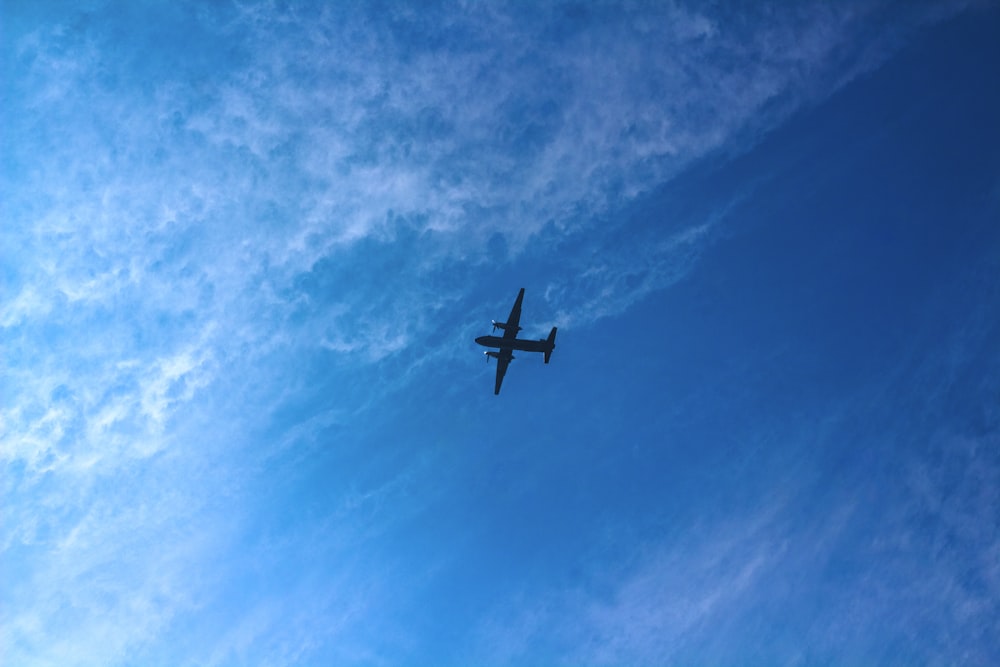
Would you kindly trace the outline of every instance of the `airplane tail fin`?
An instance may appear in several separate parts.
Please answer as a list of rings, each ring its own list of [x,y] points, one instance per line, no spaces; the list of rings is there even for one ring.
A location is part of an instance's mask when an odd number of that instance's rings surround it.
[[[547,349],[544,353],[544,363],[548,364],[549,362],[551,353],[555,346],[555,339],[557,331],[557,327],[553,327],[546,341],[549,345]]]

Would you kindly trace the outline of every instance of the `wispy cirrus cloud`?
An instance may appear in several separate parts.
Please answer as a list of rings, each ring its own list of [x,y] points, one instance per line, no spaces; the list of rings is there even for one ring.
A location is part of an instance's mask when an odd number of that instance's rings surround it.
[[[490,664],[517,664],[530,658],[549,664],[671,664],[678,661],[735,603],[754,594],[762,579],[782,559],[782,544],[771,542],[769,510],[764,513],[672,546],[664,544],[655,545],[636,556],[625,570],[592,573],[593,590],[579,588],[550,592],[549,596],[516,596],[517,606],[487,620],[479,630],[483,654],[473,659]]]
[[[837,494],[831,505],[816,505],[812,483],[802,483],[797,491],[706,529],[691,525],[682,533],[649,544],[622,567],[593,563],[578,585],[514,593],[480,621],[470,659],[485,664],[519,664],[528,658],[548,664],[618,665],[684,664],[696,660],[718,665],[745,658],[790,665],[829,660],[867,661],[919,655],[935,664],[950,664],[958,655],[970,664],[988,665],[995,656],[997,569],[993,560],[999,546],[984,518],[995,514],[995,486],[1000,469],[993,454],[982,455],[995,438],[967,442],[953,436],[938,441],[939,454],[953,460],[945,469],[935,469],[917,457],[903,462],[905,481],[891,487],[892,501],[861,485],[860,498]],[[906,649],[886,649],[902,642]]]
[[[4,629],[23,661],[62,662],[72,655],[100,663],[121,661],[163,636],[179,614],[221,595],[213,560],[237,543],[249,492],[276,443],[308,438],[372,405],[442,351],[425,347],[437,316],[467,297],[456,275],[492,263],[492,239],[504,238],[505,259],[525,258],[530,242],[597,234],[602,263],[583,255],[560,266],[549,290],[560,325],[620,312],[649,291],[665,287],[688,272],[728,209],[664,229],[654,225],[632,240],[608,215],[667,182],[691,163],[715,151],[739,151],[792,112],[874,65],[901,30],[924,21],[925,10],[885,17],[866,3],[739,14],[675,5],[630,9],[608,6],[386,8],[343,6],[275,8],[267,3],[208,9],[185,5],[129,11],[97,3],[91,9],[27,25],[3,47],[18,74],[8,85],[2,190],[2,362],[8,400],[0,411],[0,453],[5,467],[4,559],[26,574],[5,591]],[[265,438],[275,413],[298,395],[317,355],[331,355],[352,383],[298,421],[315,429]],[[277,663],[295,659],[264,635],[268,624],[295,606],[280,594],[249,611],[220,609],[220,617],[242,619],[213,654],[221,663],[265,645]],[[364,591],[350,591],[344,606],[319,604],[317,615],[364,614]],[[374,382],[358,370],[386,363],[410,351],[415,359]],[[593,616],[610,624],[615,609],[594,607]],[[859,38],[872,47],[854,55]]]
[[[40,31],[21,43],[21,58],[29,64],[25,106],[42,110],[35,175],[22,191],[52,202],[36,224],[19,227],[18,241],[40,250],[35,270],[21,281],[4,318],[11,322],[28,308],[48,313],[60,294],[72,302],[142,295],[153,309],[187,309],[232,317],[246,299],[280,319],[296,289],[294,279],[342,246],[368,237],[384,245],[397,240],[401,224],[418,231],[417,252],[484,262],[488,239],[501,232],[514,253],[547,224],[569,232],[661,183],[686,165],[750,129],[765,129],[807,97],[806,88],[864,64],[845,64],[841,46],[869,16],[859,8],[776,14],[763,21],[706,15],[678,6],[632,15],[600,6],[579,14],[553,7],[529,18],[492,9],[455,15],[443,22],[395,8],[384,25],[340,10],[294,11],[275,17],[253,6],[201,26],[201,32],[232,43],[236,56],[198,78],[189,66],[149,90],[105,57],[106,38],[92,26],[59,29],[58,47],[51,48]],[[460,48],[445,37],[455,32],[471,39]],[[277,302],[262,302],[255,292],[277,291]],[[85,92],[89,102],[80,115],[74,95]],[[421,277],[419,265],[399,285]],[[246,332],[246,322],[225,329]],[[93,276],[95,258],[105,270]],[[18,197],[17,208],[35,206]],[[780,98],[784,111],[769,110]]]

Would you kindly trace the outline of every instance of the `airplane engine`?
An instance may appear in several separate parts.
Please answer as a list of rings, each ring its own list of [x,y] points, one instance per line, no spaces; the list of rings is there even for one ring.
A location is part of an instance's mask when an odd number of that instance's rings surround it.
[[[492,319],[492,325],[494,333],[498,328],[506,331],[509,329],[514,329],[515,333],[521,330],[521,326],[513,327],[509,327],[506,323],[498,322]]]

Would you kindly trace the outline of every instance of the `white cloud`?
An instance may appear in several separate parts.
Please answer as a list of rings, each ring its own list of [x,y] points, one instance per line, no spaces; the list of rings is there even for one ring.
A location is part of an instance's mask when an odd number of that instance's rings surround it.
[[[902,641],[912,653],[935,665],[951,664],[958,656],[967,664],[988,665],[995,658],[997,597],[1000,575],[995,559],[1000,543],[985,518],[995,514],[1000,469],[994,455],[979,455],[985,449],[995,450],[995,436],[978,442],[942,436],[930,461],[923,453],[899,457],[904,484],[882,483],[888,490],[874,491],[869,477],[845,480],[851,487],[828,494],[829,479],[809,473],[799,464],[793,491],[788,479],[782,479],[783,497],[766,500],[771,505],[730,515],[723,522],[678,520],[668,536],[645,544],[632,558],[593,561],[575,584],[510,593],[479,625],[470,661],[485,664],[520,664],[528,660],[547,664],[638,665],[704,663],[722,665],[747,656],[771,664],[802,664],[819,661],[870,662],[892,655],[886,648]],[[935,461],[937,455],[951,460],[943,465]]]
[[[4,483],[3,555],[27,572],[4,596],[4,626],[15,661],[64,664],[89,655],[96,664],[120,661],[167,632],[173,618],[217,592],[201,568],[224,548],[241,516],[198,498],[240,490],[268,454],[247,451],[247,441],[297,381],[299,355],[325,348],[370,365],[414,349],[432,328],[435,310],[461,301],[462,286],[425,283],[428,274],[446,258],[466,265],[486,262],[489,238],[501,233],[515,257],[549,225],[564,235],[615,232],[595,227],[624,204],[662,184],[696,159],[776,124],[802,101],[824,96],[862,67],[842,54],[857,34],[853,9],[774,14],[737,30],[723,18],[676,6],[655,7],[653,15],[613,15],[561,36],[547,34],[568,25],[557,8],[539,7],[540,17],[517,15],[518,8],[475,5],[406,34],[405,7],[395,28],[330,5],[317,16],[275,15],[268,4],[250,4],[228,23],[204,26],[211,40],[241,53],[199,72],[169,69],[137,76],[128,66],[154,55],[126,24],[121,39],[102,22],[40,28],[13,44],[19,64],[12,101],[12,170],[4,173],[2,261],[8,266],[0,308],[5,404],[0,410],[0,457],[16,474]],[[553,278],[549,294],[565,304],[560,323],[616,314],[649,291],[670,285],[691,268],[718,220],[690,220],[643,250],[638,287],[631,245],[591,267],[570,261],[567,274]],[[639,583],[660,581],[676,553],[651,554],[611,604],[588,606],[588,621],[613,637],[620,655],[637,655],[655,632],[712,612],[724,592],[690,596],[637,635],[622,635],[622,616],[649,603]],[[262,626],[290,609],[287,599],[253,610],[219,645],[219,661],[261,642]],[[737,588],[752,583],[767,562],[753,559],[743,567],[707,560]],[[419,349],[409,365],[378,387],[391,392],[443,349]],[[423,30],[467,36],[469,48],[430,48]],[[349,267],[335,285],[302,286],[321,272],[319,265]],[[331,408],[334,422],[375,400],[373,391]],[[366,510],[394,486],[358,495]],[[566,284],[583,271],[588,287],[575,297]],[[407,243],[405,260],[394,261],[393,243]],[[764,112],[776,98],[787,99],[780,112]],[[212,477],[212,466],[229,470],[231,477]],[[355,600],[344,614],[363,613]]]
[[[787,556],[780,534],[784,501],[772,499],[772,506],[705,529],[694,528],[676,539],[646,546],[627,564],[616,563],[608,570],[589,572],[583,579],[592,582],[590,586],[514,596],[512,605],[490,617],[479,630],[482,654],[472,659],[490,664],[514,664],[538,659],[555,664],[631,664],[635,665],[674,664],[746,600],[759,595],[760,584]]]
[[[429,49],[391,30],[374,30],[352,15],[298,17],[294,11],[265,21],[262,7],[251,6],[220,35],[249,50],[249,60],[211,72],[212,87],[166,74],[150,94],[133,88],[113,89],[99,77],[103,69],[117,66],[100,51],[101,39],[50,51],[41,32],[20,46],[35,56],[27,74],[28,102],[44,119],[66,127],[42,146],[30,192],[55,196],[37,224],[24,219],[17,225],[35,250],[21,290],[3,309],[6,327],[30,313],[49,314],[59,292],[73,305],[124,307],[141,298],[147,314],[192,311],[224,322],[233,333],[251,330],[245,311],[281,319],[287,306],[261,300],[262,280],[282,290],[338,248],[369,238],[388,244],[396,237],[389,216],[414,219],[435,253],[483,261],[487,240],[500,231],[515,254],[550,222],[570,233],[595,230],[588,221],[659,185],[691,161],[723,145],[747,126],[767,127],[781,118],[758,114],[776,94],[797,99],[809,73],[822,82],[863,13],[852,7],[772,14],[758,26],[726,22],[677,6],[660,8],[651,15],[622,16],[547,44],[542,35],[564,20],[542,9],[542,20],[527,21],[491,7],[448,17],[454,28],[479,36],[476,48],[459,52]],[[374,321],[357,339],[378,341],[389,323]],[[625,266],[607,271],[613,298],[629,300],[615,285]],[[76,94],[86,92],[85,113],[75,115]],[[639,290],[659,289],[671,281],[651,280]],[[375,345],[390,352],[404,346],[383,341]]]

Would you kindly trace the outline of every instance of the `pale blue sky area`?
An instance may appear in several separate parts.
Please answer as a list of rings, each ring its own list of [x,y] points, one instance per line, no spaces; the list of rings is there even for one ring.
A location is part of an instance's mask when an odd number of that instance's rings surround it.
[[[0,462],[0,654],[9,665],[994,665],[1000,663],[1000,12],[995,2],[865,2],[820,3],[263,3],[0,3],[2,73],[0,211]],[[560,330],[551,362],[518,353],[498,397],[476,338],[505,317],[522,286],[524,337]]]

